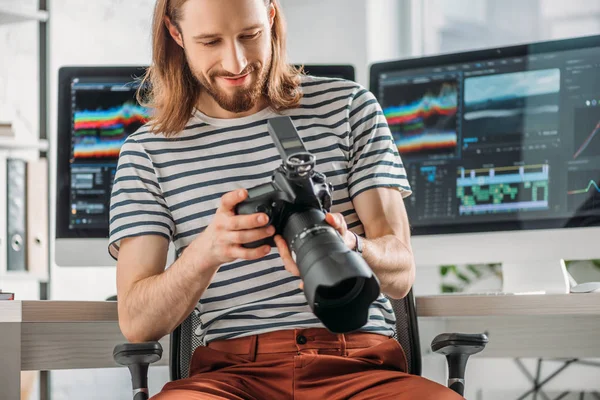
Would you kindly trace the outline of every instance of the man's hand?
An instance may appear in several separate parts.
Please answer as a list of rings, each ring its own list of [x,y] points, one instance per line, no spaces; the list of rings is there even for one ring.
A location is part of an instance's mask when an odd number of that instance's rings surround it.
[[[275,233],[275,228],[268,224],[268,216],[263,213],[259,213],[248,215],[235,215],[235,206],[245,200],[248,196],[247,190],[243,189],[226,193],[221,198],[221,203],[213,219],[201,235],[195,239],[186,251],[193,251],[198,254],[198,258],[204,260],[211,270],[216,268],[225,263],[234,261],[238,259],[253,260],[261,258],[268,254],[271,250],[271,246],[264,245],[257,248],[249,249],[241,245],[264,239],[271,236]]]
[[[339,213],[327,213],[325,219],[341,236],[349,249],[354,249],[356,246],[356,238],[348,229],[343,215]],[[276,235],[274,239],[281,257],[284,263],[285,269],[293,275],[296,276],[300,276],[299,270],[284,239],[280,235]],[[300,289],[303,289],[303,281],[300,284]]]

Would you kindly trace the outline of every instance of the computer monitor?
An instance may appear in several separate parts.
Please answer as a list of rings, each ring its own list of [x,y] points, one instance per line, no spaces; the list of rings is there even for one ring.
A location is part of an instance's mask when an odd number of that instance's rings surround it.
[[[321,77],[332,78],[339,78],[348,80],[355,81],[355,70],[354,66],[346,64],[333,65],[317,64],[305,64],[303,65],[297,65],[303,67],[304,72],[308,75]]]
[[[370,88],[381,104],[414,192],[405,202],[411,225],[416,265],[433,265],[474,263],[535,264],[571,259],[600,258],[600,63],[600,36],[595,36],[376,63],[370,67]]]
[[[55,262],[60,266],[108,266],[116,264],[107,251],[108,242],[110,197],[120,149],[127,136],[134,132],[146,122],[151,112],[136,101],[136,93],[146,68],[141,66],[121,67],[103,66],[99,67],[64,67],[59,70],[58,97],[57,162]]]
[[[110,266],[116,263],[108,254],[109,218],[110,197],[120,149],[127,136],[143,125],[150,115],[150,110],[141,107],[136,99],[136,93],[146,68],[145,66],[99,66],[77,67],[70,66],[59,69],[58,102],[56,215],[55,261],[58,266]],[[305,73],[316,76],[340,78],[355,80],[354,68],[350,65],[304,65]]]

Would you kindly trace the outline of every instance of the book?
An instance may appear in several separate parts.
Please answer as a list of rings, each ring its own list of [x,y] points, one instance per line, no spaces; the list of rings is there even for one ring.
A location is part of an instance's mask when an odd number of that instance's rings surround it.
[[[0,292],[0,301],[3,300],[14,300],[14,293],[4,292]]]
[[[10,123],[6,122],[0,121],[0,137],[14,137],[14,132]]]

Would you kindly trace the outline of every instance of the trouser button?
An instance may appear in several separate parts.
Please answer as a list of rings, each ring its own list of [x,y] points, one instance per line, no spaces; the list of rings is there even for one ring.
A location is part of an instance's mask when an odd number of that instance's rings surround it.
[[[302,335],[298,335],[296,339],[297,344],[298,344],[302,345],[307,343],[307,339],[306,337]]]

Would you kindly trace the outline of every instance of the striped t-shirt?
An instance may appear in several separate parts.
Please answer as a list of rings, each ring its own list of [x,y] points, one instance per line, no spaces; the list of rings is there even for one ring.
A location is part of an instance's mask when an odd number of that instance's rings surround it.
[[[274,170],[281,165],[282,160],[267,130],[268,119],[282,114],[291,117],[308,151],[314,154],[317,160],[316,170],[324,173],[333,185],[333,203],[331,211],[343,214],[350,229],[362,236],[365,230],[353,207],[352,199],[364,191],[378,187],[393,187],[401,191],[403,196],[411,194],[406,174],[381,108],[372,93],[354,82],[337,79],[302,77],[303,96],[300,107],[277,114],[269,108],[250,116],[234,119],[214,119],[196,110],[183,131],[175,139],[152,133],[144,126],[128,137],[121,149],[111,198],[109,252],[116,260],[121,238],[143,235],[160,235],[173,242],[178,256],[199,235],[212,220],[223,194],[239,188],[250,188],[270,181]],[[216,339],[234,338],[276,330],[324,326],[312,312],[299,286],[299,279],[285,270],[277,249],[259,260],[239,260],[221,266],[196,307],[200,322],[196,333],[204,344]],[[392,336],[394,332],[395,317],[390,302],[382,295],[370,308],[368,322],[361,330]]]

